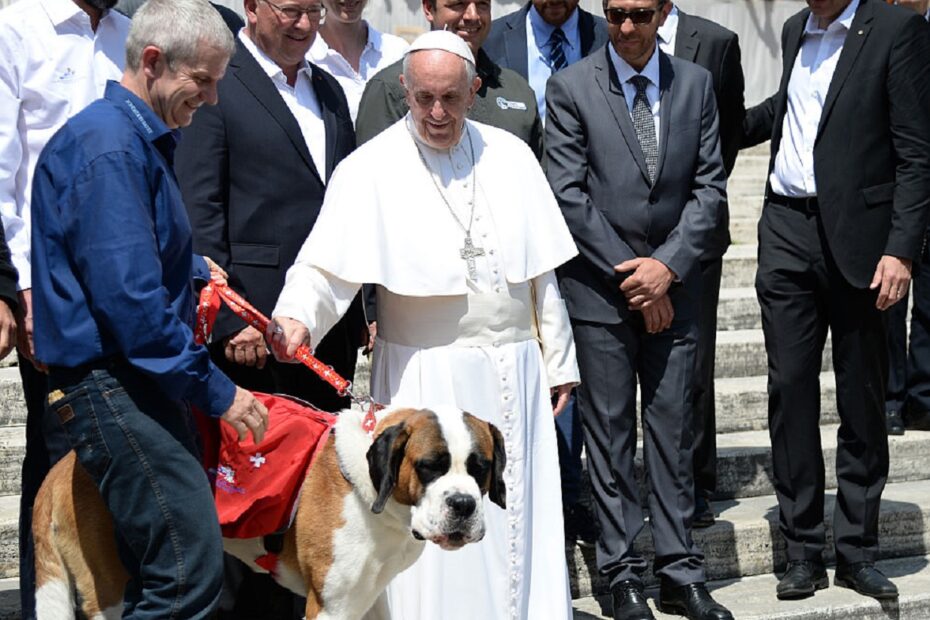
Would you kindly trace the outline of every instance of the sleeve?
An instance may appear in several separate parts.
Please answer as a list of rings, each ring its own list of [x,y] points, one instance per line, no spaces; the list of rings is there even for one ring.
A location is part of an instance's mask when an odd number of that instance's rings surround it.
[[[909,259],[917,259],[924,238],[930,212],[930,116],[930,62],[930,29],[920,15],[913,15],[905,23],[892,45],[887,82],[887,100],[889,104],[891,134],[897,161],[891,227],[884,254]]]
[[[710,75],[706,74],[703,92],[700,147],[692,181],[691,199],[684,205],[678,223],[665,240],[653,253],[652,257],[662,262],[670,268],[681,281],[697,273],[700,257],[708,250],[718,219],[718,213],[726,198],[726,175],[720,153],[717,110]]]
[[[0,215],[12,262],[19,274],[18,288],[26,289],[31,287],[30,255],[31,245],[28,224],[28,206],[24,204],[24,190],[20,185],[26,178],[24,167],[28,165],[27,152],[20,94],[20,69],[15,64],[17,59],[23,58],[24,52],[19,48],[17,36],[0,27],[0,163]]]
[[[361,287],[361,283],[350,283],[311,265],[307,261],[302,259],[303,248],[295,263],[287,271],[285,283],[272,315],[276,317],[287,317],[298,321],[308,328],[313,345],[320,343],[329,331],[349,309],[356,295]]]
[[[10,252],[2,228],[0,228],[0,299],[6,302],[9,307],[14,310],[18,307],[17,284],[17,271],[12,262]]]
[[[565,304],[560,294],[555,273],[550,271],[534,278],[530,283],[533,288],[539,340],[547,373],[549,387],[555,387],[567,384],[576,385],[580,384],[580,374],[577,364],[572,330]]]
[[[91,162],[77,177],[69,193],[67,209],[63,209],[62,218],[76,269],[81,275],[91,312],[103,330],[113,338],[122,353],[131,364],[152,378],[165,393],[190,402],[212,416],[220,416],[228,409],[234,398],[235,386],[211,361],[206,348],[194,344],[193,332],[168,303],[169,294],[164,285],[163,267],[156,237],[150,181],[145,164],[127,152],[104,155]]]
[[[227,272],[229,285],[242,296],[248,299],[248,294],[237,275],[231,262],[230,245],[228,234],[229,208],[229,169],[227,136],[221,106],[201,106],[190,126],[184,129],[176,151],[174,167],[193,231],[193,248],[196,253],[210,258]],[[214,328],[215,341],[222,341],[241,330],[244,324],[225,306],[219,312]]]
[[[397,92],[398,87],[393,87],[386,82],[391,77],[378,73],[366,86],[360,100],[356,122],[356,133],[358,146],[365,143],[402,118],[408,112],[408,107],[401,93]],[[390,67],[383,71],[390,73]]]
[[[719,109],[721,152],[725,169],[728,175],[732,172],[740,146],[745,114],[744,94],[745,86],[744,77],[741,64],[741,54],[738,36],[734,35],[727,41],[720,69],[720,94],[717,101]]]
[[[747,110],[743,121],[743,134],[740,148],[748,148],[762,143],[772,138],[775,112],[775,104],[778,94],[776,93],[757,105]]]
[[[595,206],[588,192],[587,177],[590,164],[587,129],[580,115],[568,85],[556,75],[548,81],[546,98],[547,106],[546,133],[546,175],[579,251],[605,278],[617,283],[623,278],[614,271],[614,266],[636,257],[635,253],[617,233],[601,212]]]

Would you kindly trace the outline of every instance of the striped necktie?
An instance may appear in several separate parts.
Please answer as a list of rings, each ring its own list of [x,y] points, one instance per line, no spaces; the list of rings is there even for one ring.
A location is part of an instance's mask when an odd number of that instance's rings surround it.
[[[549,50],[549,55],[548,60],[553,73],[565,68],[568,64],[564,51],[563,46],[567,42],[567,38],[561,28],[555,28],[550,37],[548,42]]]
[[[644,156],[650,180],[654,184],[658,160],[658,146],[653,113],[646,94],[646,89],[650,81],[646,76],[636,75],[629,80],[636,89],[632,112],[632,118],[636,134]]]

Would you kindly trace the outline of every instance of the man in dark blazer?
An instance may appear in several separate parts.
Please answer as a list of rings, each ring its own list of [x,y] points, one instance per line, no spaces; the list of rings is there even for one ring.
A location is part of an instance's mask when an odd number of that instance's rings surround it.
[[[531,0],[519,10],[494,20],[491,25],[491,31],[482,48],[498,66],[513,70],[525,78],[536,93],[540,117],[545,120],[545,90],[546,78],[553,73],[587,56],[604,45],[608,39],[606,20],[577,7],[580,0]],[[553,36],[557,29],[562,33],[557,42]]]
[[[693,506],[691,407],[690,401],[700,294],[700,260],[710,241],[725,194],[725,172],[720,155],[717,112],[710,73],[696,65],[668,56],[657,49],[656,32],[671,8],[664,0],[605,0],[611,44],[552,77],[548,83],[546,135],[547,175],[581,254],[559,270],[560,285],[572,321],[582,382],[577,390],[600,535],[597,546],[598,569],[610,583],[616,618],[653,618],[643,596],[644,559],[634,550],[633,542],[643,526],[644,513],[634,470],[636,446],[636,384],[641,386],[644,454],[650,482],[650,520],[656,551],[654,567],[661,581],[659,607],[697,619],[727,619],[733,616],[711,598],[704,586],[703,556],[690,535]]]
[[[695,506],[694,527],[706,527],[714,524],[714,514],[708,500],[716,487],[716,435],[714,374],[718,302],[722,271],[722,257],[730,243],[728,207],[726,203],[720,212],[711,245],[701,258],[702,295],[698,323],[699,329],[693,390]],[[719,132],[722,158],[728,176],[732,172],[742,137],[744,113],[744,81],[738,36],[733,32],[711,21],[687,14],[674,5],[666,22],[659,30],[659,45],[664,52],[695,63],[711,72],[720,122]]]
[[[828,585],[824,564],[824,467],[819,430],[821,357],[828,330],[831,334],[840,424],[836,459],[837,493],[834,528],[837,568],[834,583],[877,598],[896,598],[898,589],[872,565],[878,556],[878,527],[881,494],[887,478],[889,455],[883,408],[888,361],[882,312],[901,299],[909,284],[912,261],[918,257],[926,233],[930,198],[930,114],[930,32],[921,15],[877,0],[808,0],[809,7],[788,19],[782,32],[783,74],[777,94],[747,113],[746,129],[750,144],[771,139],[772,155],[765,202],[759,226],[759,262],[756,287],[761,307],[769,365],[769,423],[781,530],[787,542],[788,570],[777,585],[779,598],[803,598]]]
[[[319,0],[302,0],[286,5],[305,11],[294,20],[264,0],[246,0],[244,6],[248,22],[246,31],[238,36],[236,51],[218,88],[219,105],[203,107],[185,132],[177,151],[175,167],[193,227],[194,251],[210,257],[228,272],[231,286],[269,317],[284,283],[285,275],[319,215],[328,179],[337,164],[355,148],[355,138],[345,96],[332,76],[306,62],[305,57],[320,21]],[[349,406],[348,400],[301,365],[281,364],[268,355],[263,335],[225,308],[215,322],[212,353],[219,366],[238,384],[250,390],[293,395],[330,412]],[[353,378],[357,351],[367,330],[359,302],[316,348],[315,354],[349,381]],[[288,618],[291,612],[270,605],[267,596],[240,596],[234,617]],[[250,601],[257,609],[243,610]]]

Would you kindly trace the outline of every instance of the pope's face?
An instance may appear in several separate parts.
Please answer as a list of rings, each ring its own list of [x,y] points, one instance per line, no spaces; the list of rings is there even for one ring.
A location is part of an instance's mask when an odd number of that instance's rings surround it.
[[[482,81],[476,77],[470,84],[463,59],[455,54],[439,50],[425,50],[412,53],[409,59],[407,75],[401,78],[406,90],[406,99],[420,137],[433,148],[448,149],[458,142],[462,134],[465,119]]]
[[[423,8],[432,30],[448,30],[459,36],[466,41],[475,57],[489,34],[491,25],[491,0],[423,0]]]
[[[181,64],[174,71],[164,63],[162,72],[153,82],[150,96],[152,108],[165,122],[168,127],[174,129],[187,126],[191,123],[194,112],[203,104],[214,105],[217,101],[217,83],[224,75],[228,59],[226,53],[216,48],[209,47],[202,50],[197,61],[189,64]]]
[[[578,5],[580,0],[532,0],[532,3],[536,10],[547,23],[556,27],[560,27],[566,22]]]

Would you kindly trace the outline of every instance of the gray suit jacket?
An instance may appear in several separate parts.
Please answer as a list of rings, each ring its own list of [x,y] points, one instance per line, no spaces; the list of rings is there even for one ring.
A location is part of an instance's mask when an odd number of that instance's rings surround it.
[[[726,196],[726,175],[720,154],[717,111],[710,72],[692,63],[660,54],[660,150],[656,182],[651,183],[622,89],[606,48],[552,76],[547,87],[546,151],[548,159],[548,178],[581,254],[560,269],[560,284],[572,319],[616,325],[631,316],[619,287],[623,277],[614,272],[614,266],[634,257],[652,257],[665,263],[681,280],[671,293],[677,319],[694,318],[700,293],[699,260],[711,242],[719,211]]]

